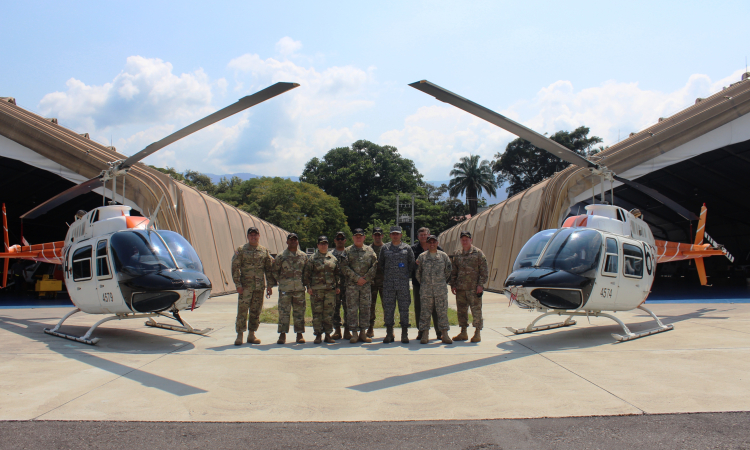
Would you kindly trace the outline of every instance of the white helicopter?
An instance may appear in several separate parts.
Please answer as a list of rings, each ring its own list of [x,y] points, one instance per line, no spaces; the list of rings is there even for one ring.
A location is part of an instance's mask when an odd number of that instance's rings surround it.
[[[196,330],[180,317],[180,311],[193,310],[201,306],[210,296],[212,284],[205,274],[199,257],[187,240],[176,232],[155,229],[154,221],[164,197],[150,218],[130,215],[131,208],[111,202],[110,206],[99,207],[89,212],[79,211],[64,240],[47,244],[9,246],[5,210],[3,206],[5,250],[0,257],[5,259],[6,274],[8,259],[24,259],[62,264],[66,288],[75,307],[51,329],[45,328],[44,333],[92,345],[101,339],[91,337],[96,328],[107,321],[148,317],[147,326],[205,335],[211,328]],[[115,162],[98,176],[63,192],[22,215],[21,219],[33,219],[77,196],[103,186],[106,181],[113,180],[113,200],[116,200],[116,177],[125,176],[132,165],[160,149],[182,138],[223,119],[294,88],[300,84],[279,82],[218,111],[164,138],[125,160]],[[59,332],[63,322],[78,312],[110,315],[95,323],[82,337]],[[180,326],[159,323],[152,319],[156,316],[163,316],[178,321]]]
[[[503,116],[431,83],[424,80],[409,85],[509,131],[568,162],[589,169],[604,180],[616,180],[643,192],[669,207],[688,220],[700,220],[694,245],[655,240],[649,227],[637,209],[630,212],[614,205],[594,204],[586,207],[587,214],[567,218],[562,228],[545,230],[536,234],[523,246],[505,283],[503,293],[522,308],[535,309],[543,314],[522,329],[507,328],[515,334],[521,334],[575,325],[574,316],[600,316],[612,319],[622,327],[625,335],[611,334],[617,341],[625,341],[674,329],[672,324],[665,324],[650,310],[643,305],[649,295],[655,274],[655,264],[688,259],[695,259],[701,283],[706,286],[707,280],[702,258],[717,255],[724,255],[733,262],[733,257],[705,233],[706,207],[702,207],[699,218],[678,204],[659,193],[638,183],[617,176],[610,170],[583,157],[538,133]],[[658,323],[656,328],[634,333],[618,318],[602,311],[629,311],[637,308],[647,313]],[[568,316],[565,322],[536,326],[538,320],[551,315]],[[704,244],[704,238],[711,243]]]

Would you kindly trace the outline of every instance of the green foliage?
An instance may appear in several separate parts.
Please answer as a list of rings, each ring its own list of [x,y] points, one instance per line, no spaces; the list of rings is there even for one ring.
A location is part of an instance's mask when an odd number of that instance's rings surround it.
[[[508,144],[504,153],[495,155],[496,159],[492,168],[493,172],[497,173],[497,184],[501,185],[506,182],[510,184],[506,190],[509,197],[525,190],[558,172],[566,168],[569,164],[548,152],[533,145],[525,140],[518,138]],[[571,132],[559,131],[549,138],[583,156],[588,157],[600,151],[605,147],[593,148],[595,144],[601,143],[602,139],[596,136],[588,137],[589,127],[581,126]]]
[[[322,159],[316,157],[308,161],[299,180],[316,185],[328,194],[338,198],[353,228],[364,227],[374,218],[382,220],[395,215],[391,211],[386,215],[376,215],[376,204],[382,201],[386,196],[400,192],[415,192],[422,179],[413,162],[400,156],[396,148],[391,146],[381,146],[365,140],[358,140],[349,147],[332,148]]]
[[[449,173],[454,178],[450,181],[449,188],[449,192],[452,197],[456,197],[466,192],[467,201],[469,205],[469,211],[472,216],[477,213],[478,201],[478,196],[485,191],[490,195],[496,195],[496,184],[491,165],[489,161],[483,159],[480,163],[479,155],[471,155],[467,157],[462,157],[459,163],[454,164],[454,169]]]

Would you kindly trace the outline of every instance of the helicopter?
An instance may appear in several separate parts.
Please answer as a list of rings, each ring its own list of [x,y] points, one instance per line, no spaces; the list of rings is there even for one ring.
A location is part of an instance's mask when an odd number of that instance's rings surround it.
[[[515,334],[522,334],[575,325],[574,316],[607,317],[621,326],[624,334],[611,334],[618,341],[627,341],[673,329],[673,325],[663,323],[651,310],[644,306],[655,277],[655,264],[688,259],[695,260],[701,284],[708,285],[702,258],[724,254],[732,262],[734,257],[705,232],[707,209],[704,204],[699,217],[655,190],[618,176],[606,167],[589,160],[542,135],[497,113],[423,79],[410,86],[509,131],[571,164],[590,169],[592,174],[601,178],[604,193],[604,180],[619,181],[650,196],[673,210],[686,219],[699,221],[694,244],[689,244],[655,240],[640,211],[636,209],[629,211],[615,205],[595,204],[586,206],[587,214],[568,217],[560,228],[540,231],[529,239],[522,248],[504,284],[503,295],[523,309],[535,309],[542,314],[524,328],[507,328]],[[634,333],[618,317],[603,311],[617,311],[643,310],[657,322],[656,328]],[[551,315],[568,316],[563,322],[537,326],[538,321]]]
[[[185,238],[178,233],[167,230],[159,230],[155,220],[164,198],[162,198],[149,218],[131,214],[131,207],[117,203],[116,177],[123,176],[123,204],[125,199],[124,185],[128,170],[136,163],[167,145],[228,117],[299,86],[295,83],[279,82],[240,100],[150,145],[127,159],[114,162],[98,176],[71,188],[44,202],[22,215],[20,219],[33,219],[78,196],[104,186],[107,181],[112,180],[113,201],[109,205],[96,208],[90,211],[78,211],[63,241],[32,245],[9,245],[7,221],[3,204],[3,217],[5,252],[1,253],[6,273],[9,259],[25,259],[62,265],[65,285],[75,308],[62,317],[55,327],[43,329],[47,334],[95,346],[100,339],[91,337],[96,328],[107,321],[128,319],[147,318],[146,326],[197,334],[206,334],[212,328],[196,329],[180,316],[180,311],[198,309],[210,296],[212,285],[195,250]],[[97,322],[81,337],[59,331],[64,322],[78,312],[109,315]],[[179,325],[164,324],[153,320],[157,315],[178,321]],[[2,287],[6,287],[6,278],[2,277]]]

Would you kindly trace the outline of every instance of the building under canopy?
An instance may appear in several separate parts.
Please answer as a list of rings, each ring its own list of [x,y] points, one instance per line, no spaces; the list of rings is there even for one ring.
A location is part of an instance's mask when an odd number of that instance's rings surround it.
[[[750,114],[750,73],[742,75],[742,80],[707,98],[697,98],[695,104],[613,145],[593,158],[620,176],[654,189],[697,214],[704,202],[708,209],[706,230],[716,242],[723,244],[736,259],[734,268],[724,257],[713,257],[706,260],[708,273],[716,278],[747,264],[750,251]],[[592,203],[592,186],[595,190],[596,202],[601,202],[600,180],[587,169],[571,166],[561,172],[440,234],[440,243],[449,253],[460,249],[459,234],[462,229],[472,232],[475,245],[485,252],[489,266],[488,290],[501,290],[516,257],[528,239],[540,230],[559,227],[569,215],[585,214],[585,205]],[[614,186],[614,204],[627,209],[637,208],[641,210],[656,239],[684,242],[693,242],[696,222],[691,223],[660,203],[642,193],[615,181]],[[611,202],[610,185],[607,181],[604,201]]]
[[[58,124],[56,119],[43,118],[18,106],[13,98],[3,98],[0,102],[0,203],[6,203],[11,244],[20,243],[21,235],[32,244],[62,240],[66,232],[66,222],[71,224],[78,209],[89,210],[102,205],[102,189],[86,194],[55,208],[39,218],[21,222],[20,216],[39,204],[63,191],[98,175],[111,163],[128,157],[89,139],[88,134],[79,134]],[[182,183],[141,163],[137,163],[130,169],[123,187],[123,177],[117,177],[117,201],[132,207],[142,215],[149,216],[164,197],[157,219],[159,228],[175,231],[183,235],[196,250],[213,285],[213,295],[233,292],[235,288],[231,276],[231,261],[235,248],[246,243],[246,229],[253,225],[260,230],[261,238],[260,242],[274,254],[280,253],[286,246],[286,231]],[[108,200],[113,198],[111,181],[103,189]],[[121,198],[124,190],[125,201]]]

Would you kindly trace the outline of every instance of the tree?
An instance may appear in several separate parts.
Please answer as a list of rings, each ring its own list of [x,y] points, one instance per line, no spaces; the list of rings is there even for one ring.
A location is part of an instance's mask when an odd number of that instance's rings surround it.
[[[338,198],[352,227],[364,227],[374,219],[384,220],[388,217],[374,216],[376,210],[375,205],[389,195],[399,192],[416,192],[422,177],[411,160],[401,157],[396,148],[391,146],[381,146],[365,140],[358,140],[349,147],[332,148],[322,159],[316,157],[308,161],[299,181],[316,185],[329,195]]]
[[[508,144],[504,153],[496,153],[492,171],[497,174],[497,182],[498,186],[508,181],[509,185],[506,191],[509,197],[525,190],[558,172],[566,168],[569,164],[548,152],[533,145],[529,141],[518,138]],[[571,132],[558,131],[549,138],[583,156],[588,157],[598,152],[603,148],[594,149],[594,145],[602,142],[601,138],[594,136],[588,137],[589,127],[581,126]]]
[[[467,201],[469,205],[469,211],[472,216],[477,213],[477,209],[478,195],[485,191],[490,195],[496,195],[496,185],[490,162],[486,160],[479,161],[479,155],[471,155],[467,157],[462,157],[459,163],[454,164],[454,169],[449,173],[454,178],[450,181],[449,188],[449,192],[452,197],[456,197],[466,192]]]

